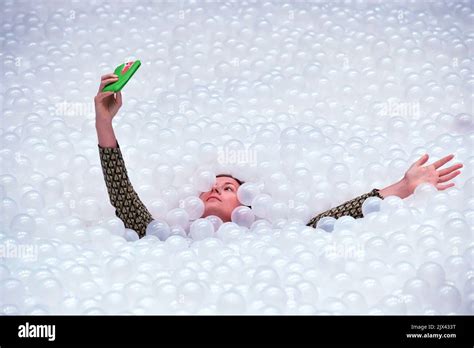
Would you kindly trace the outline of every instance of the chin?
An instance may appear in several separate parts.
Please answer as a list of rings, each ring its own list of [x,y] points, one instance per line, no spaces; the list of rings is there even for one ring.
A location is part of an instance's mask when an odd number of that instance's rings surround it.
[[[222,219],[223,222],[227,222],[231,221],[229,214],[226,213],[222,211],[219,207],[213,206],[211,207],[206,207],[204,213],[203,212],[203,217],[206,217],[212,215],[216,216]]]
[[[223,212],[222,211],[219,207],[215,206],[207,207],[206,205],[205,210],[203,216],[207,216],[212,215],[221,216]]]

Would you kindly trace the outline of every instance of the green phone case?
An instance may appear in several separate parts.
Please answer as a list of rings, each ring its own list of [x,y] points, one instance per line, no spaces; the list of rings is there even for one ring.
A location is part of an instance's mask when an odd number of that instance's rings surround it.
[[[105,86],[102,91],[105,92],[111,91],[114,92],[122,91],[121,90],[127,83],[134,74],[137,71],[141,64],[140,59],[135,61],[128,62],[120,65],[115,69],[114,74],[118,75],[118,80],[112,83]]]

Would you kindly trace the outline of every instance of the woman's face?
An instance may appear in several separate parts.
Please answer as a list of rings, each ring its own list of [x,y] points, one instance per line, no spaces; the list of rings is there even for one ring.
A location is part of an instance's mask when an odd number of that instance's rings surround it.
[[[210,191],[201,193],[200,198],[204,203],[205,209],[203,217],[214,215],[220,217],[225,222],[231,221],[231,215],[233,210],[237,207],[241,205],[237,197],[237,190],[240,185],[236,180],[230,177],[223,176],[216,178],[216,183]]]

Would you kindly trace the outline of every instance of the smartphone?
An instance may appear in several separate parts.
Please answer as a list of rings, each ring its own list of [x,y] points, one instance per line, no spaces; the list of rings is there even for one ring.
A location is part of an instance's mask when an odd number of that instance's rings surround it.
[[[110,92],[108,91],[117,92],[122,90],[122,89],[127,83],[134,74],[137,71],[141,64],[140,59],[135,61],[128,62],[120,65],[115,69],[114,74],[118,76],[118,80],[112,83],[105,86],[102,91],[105,92]]]

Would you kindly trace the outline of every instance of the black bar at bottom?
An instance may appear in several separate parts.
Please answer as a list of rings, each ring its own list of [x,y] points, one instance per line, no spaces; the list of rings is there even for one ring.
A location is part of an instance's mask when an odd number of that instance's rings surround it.
[[[276,344],[294,345],[299,344],[385,344],[394,345],[405,344],[417,346],[424,345],[473,346],[473,316],[0,316],[0,347],[7,348],[16,345],[32,345],[37,346],[73,344],[81,345],[88,344],[125,344],[135,346],[146,344]]]

